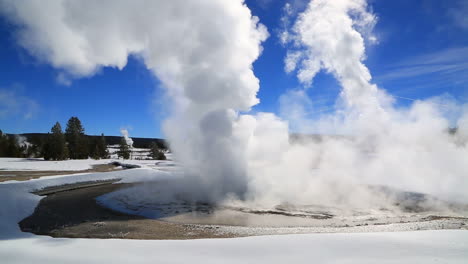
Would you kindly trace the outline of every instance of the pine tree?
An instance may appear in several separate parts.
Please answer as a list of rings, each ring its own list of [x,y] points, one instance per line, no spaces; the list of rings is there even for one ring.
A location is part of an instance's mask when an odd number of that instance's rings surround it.
[[[49,160],[64,160],[68,158],[68,149],[66,145],[65,137],[62,131],[60,123],[56,121],[56,123],[51,130],[51,134],[49,133],[47,138],[47,142],[45,144],[43,149],[44,159]]]
[[[102,137],[94,139],[94,143],[91,147],[92,151],[91,155],[93,159],[105,159],[109,158],[109,153],[107,149],[107,144],[103,133],[101,136]]]
[[[108,159],[109,157],[109,153],[107,147],[107,143],[104,134],[102,133],[97,145],[98,146],[99,156],[102,159]]]
[[[7,137],[7,147],[6,156],[9,157],[20,157],[21,155],[20,147],[17,141],[14,136],[11,135]]]
[[[32,158],[40,156],[40,146],[36,144],[33,144],[27,147],[25,156],[29,158],[34,157]]]
[[[124,137],[122,137],[120,143],[120,147],[118,153],[117,153],[119,158],[122,157],[124,159],[129,159],[130,157],[130,150],[129,146],[126,141]]]
[[[166,157],[164,153],[155,142],[152,142],[150,148],[150,152],[149,156],[153,159],[158,160],[166,160]]]
[[[22,153],[19,145],[14,135],[10,135],[4,134],[0,129],[0,157],[21,157],[21,153]]]
[[[52,159],[51,146],[50,141],[51,143],[51,137],[50,133],[48,133],[45,141],[42,147],[42,155],[45,161],[46,160],[50,160]]]
[[[97,140],[92,140],[96,143],[92,145],[89,149],[91,150],[90,152],[90,156],[91,158],[96,160],[100,159],[98,146],[97,144]]]
[[[84,129],[82,125],[80,120],[76,117],[72,117],[67,121],[67,126],[65,132],[66,140],[68,143],[69,154],[71,159],[87,159],[89,155],[88,142],[87,138],[84,133]]]
[[[8,140],[6,135],[0,130],[0,157],[6,157],[7,155]]]

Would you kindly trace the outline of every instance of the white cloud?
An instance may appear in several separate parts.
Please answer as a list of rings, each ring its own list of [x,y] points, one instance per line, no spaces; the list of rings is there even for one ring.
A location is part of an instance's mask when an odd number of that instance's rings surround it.
[[[137,55],[162,83],[170,98],[172,110],[171,117],[164,125],[165,133],[171,142],[171,147],[185,165],[201,178],[200,184],[209,183],[220,187],[213,193],[245,190],[245,176],[243,160],[236,157],[242,149],[233,148],[234,140],[229,134],[238,111],[247,111],[260,100],[256,97],[259,87],[259,81],[254,75],[252,64],[261,53],[261,43],[269,36],[266,28],[258,22],[258,18],[253,17],[243,0],[137,0],[133,1],[121,0],[86,1],[58,0],[43,1],[31,0],[18,1],[10,0],[0,0],[0,10],[11,20],[20,26],[17,33],[18,43],[40,60],[50,64],[64,74],[58,79],[63,81],[93,75],[102,67],[115,67],[120,69],[126,66],[128,55]],[[228,172],[234,177],[227,177],[220,172]],[[238,160],[236,165],[232,160]]]
[[[289,34],[289,40],[293,46],[289,48],[286,60],[286,71],[297,69],[297,75],[300,82],[308,86],[319,71],[323,69],[333,74],[342,85],[344,89],[342,94],[347,98],[346,102],[352,105],[369,105],[372,100],[368,100],[369,96],[376,96],[377,89],[374,85],[370,84],[371,76],[368,69],[363,63],[365,56],[365,36],[372,36],[372,29],[376,22],[376,16],[369,12],[366,0],[340,0],[334,1],[316,0],[310,2],[307,8],[297,19]]]
[[[290,34],[289,29],[291,26],[293,20],[294,20],[298,13],[303,11],[306,7],[309,1],[310,0],[288,0],[284,5],[282,10],[282,14],[280,19],[281,23],[281,25],[280,29],[278,33],[278,37],[283,45],[286,45],[290,40]]]
[[[287,15],[291,16],[295,16],[296,15],[300,12],[304,11],[310,1],[308,0],[287,0],[285,6],[285,10]]]
[[[257,23],[257,18],[251,19],[250,11],[241,0],[227,1],[186,0],[163,1],[84,1],[50,0],[45,7],[44,2],[34,0],[20,1],[0,0],[2,13],[21,26],[16,33],[19,44],[40,60],[49,63],[66,75],[59,75],[58,79],[66,83],[70,79],[93,75],[100,67],[115,67],[121,69],[126,65],[128,56],[132,54],[139,54],[147,65],[173,93],[179,93],[199,106],[208,105],[213,109],[228,106],[245,110],[258,102],[256,95],[258,88],[258,82],[251,69],[251,64],[261,52],[259,42],[265,39],[267,35],[266,29]],[[214,105],[206,104],[208,100],[214,101],[213,97],[218,99]],[[241,87],[237,91],[231,87]]]
[[[23,119],[30,119],[34,117],[37,113],[39,109],[39,104],[34,100],[27,96],[23,94],[23,89],[19,86],[14,86],[7,88],[0,88],[0,119],[18,118],[19,117]]]
[[[312,159],[317,158],[317,173],[309,172],[318,179],[325,180],[335,177],[341,181],[359,181],[365,178],[375,183],[391,185],[446,196],[468,199],[461,190],[467,186],[463,179],[468,164],[457,156],[467,154],[466,122],[460,120],[466,120],[467,115],[466,106],[446,97],[439,97],[428,100],[416,100],[407,108],[394,108],[394,98],[388,95],[371,82],[371,75],[364,63],[366,47],[365,37],[370,35],[377,18],[369,11],[365,0],[312,0],[305,11],[299,15],[289,32],[291,42],[285,62],[286,71],[296,70],[299,81],[308,86],[319,71],[324,70],[334,75],[343,88],[334,113],[310,118],[308,112],[314,109],[314,102],[306,98],[304,91],[290,91],[282,97],[282,115],[289,120],[296,130],[315,131],[344,131],[354,139],[325,138],[322,142],[309,144],[310,149],[318,149],[304,154]],[[437,71],[446,72],[465,67],[466,57],[459,54],[465,50],[452,50],[410,60],[410,64],[421,68],[412,72],[394,72],[395,75],[417,75]],[[458,122],[461,131],[456,136],[450,137],[447,132],[448,128]],[[456,57],[459,63],[452,65]],[[456,140],[465,143],[454,144]],[[351,195],[354,199],[360,196]]]
[[[285,94],[281,95],[279,100],[280,106],[279,112],[281,117],[288,121],[290,132],[304,134],[344,134],[350,132],[335,126],[331,123],[324,122],[324,116],[331,116],[335,115],[334,110],[336,110],[335,106],[333,103],[333,97],[329,95],[324,95],[314,98],[313,100],[307,95],[306,90],[300,89],[296,90],[288,90]]]

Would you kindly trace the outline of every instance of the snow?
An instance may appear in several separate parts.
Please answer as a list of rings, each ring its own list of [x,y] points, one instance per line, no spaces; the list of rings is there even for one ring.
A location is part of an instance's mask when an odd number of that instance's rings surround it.
[[[174,163],[170,160],[165,161],[151,160],[128,160],[108,159],[96,160],[92,159],[78,160],[50,161],[46,161],[40,158],[33,159],[19,158],[0,158],[0,170],[7,171],[78,171],[91,169],[93,165],[106,164],[117,160],[117,161],[130,164],[135,164],[144,167],[158,168],[171,166]]]
[[[218,263],[340,263],[410,263],[414,264],[423,263],[465,263],[468,258],[468,231],[421,231],[417,232],[337,234],[323,234],[268,236],[228,239],[196,240],[169,241],[96,239],[57,239],[38,236],[21,239],[6,240],[0,241],[0,255],[2,262],[14,264],[19,263],[104,263],[201,263],[205,264]]]
[[[143,160],[147,159],[150,155],[150,151],[151,152],[149,148],[140,148],[130,147],[130,155],[132,159],[136,159]],[[118,152],[120,149],[120,145],[118,144],[116,145],[108,145],[107,149],[110,155],[110,158],[114,159],[118,159]],[[165,153],[166,156],[169,153]]]
[[[0,158],[0,170],[23,171],[35,170],[36,171],[77,171],[91,169],[92,165],[103,164],[108,163],[101,160],[95,160],[91,159],[81,160],[50,161],[46,161],[42,159],[38,158],[34,159],[18,158]]]
[[[125,170],[111,172],[67,175],[53,176],[45,177],[22,182],[14,181],[8,181],[0,183],[0,199],[1,203],[0,210],[0,239],[11,236],[18,236],[22,237],[26,234],[21,232],[17,224],[19,221],[33,213],[34,209],[42,197],[30,193],[30,192],[52,186],[56,186],[80,182],[84,182],[101,180],[120,179],[125,182],[129,182],[150,181],[156,179],[163,179],[171,176],[168,173],[148,168],[143,168],[139,169]]]
[[[139,169],[125,170],[102,173],[94,173],[47,177],[23,182],[5,182],[0,185],[0,257],[2,263],[138,263],[270,263],[304,262],[331,263],[465,263],[468,258],[468,230],[455,230],[403,232],[359,233],[312,234],[298,235],[264,236],[228,239],[180,240],[169,241],[163,240],[69,239],[38,236],[20,231],[17,222],[31,214],[41,198],[29,192],[46,187],[85,181],[113,179],[121,179],[125,182],[148,181],[173,178],[174,174],[159,170],[154,163],[145,164],[143,160],[137,162],[145,167]],[[39,169],[40,168],[27,165],[19,168]],[[39,160],[30,164],[43,164]]]

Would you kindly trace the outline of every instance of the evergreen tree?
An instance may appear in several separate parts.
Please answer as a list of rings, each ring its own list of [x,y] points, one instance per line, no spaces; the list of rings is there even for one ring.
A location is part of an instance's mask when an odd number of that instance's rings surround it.
[[[11,136],[7,137],[7,149],[6,153],[7,157],[20,157],[21,155],[20,147],[15,137],[10,135]]]
[[[8,140],[6,135],[0,130],[0,157],[5,157],[7,156]]]
[[[94,139],[94,144],[91,145],[89,149],[90,149],[90,156],[91,158],[96,160],[100,159],[98,146],[97,143],[98,140]]]
[[[109,158],[109,153],[107,149],[107,144],[104,135],[102,133],[100,138],[95,138],[93,146],[89,149],[92,149],[92,151],[91,155],[93,159],[105,159]]]
[[[25,152],[26,152],[25,156],[29,158],[34,157],[32,158],[40,156],[40,146],[36,144],[33,144],[27,147]]]
[[[55,122],[57,123],[51,128],[51,134],[49,133],[47,138],[47,142],[45,144],[43,149],[44,159],[49,160],[63,160],[68,158],[68,149],[66,145],[65,137],[63,133],[59,122]]]
[[[71,159],[87,159],[89,155],[88,142],[87,138],[84,133],[84,129],[82,125],[80,120],[76,117],[72,117],[67,121],[67,126],[65,132],[66,140],[68,143],[69,154]]]
[[[104,134],[102,133],[98,143],[97,146],[98,144],[99,157],[103,159],[108,159],[109,157],[109,153],[107,147],[107,143]]]
[[[152,159],[159,160],[166,160],[166,157],[163,150],[159,148],[158,144],[154,142],[152,142],[150,147],[150,151],[149,155]]]
[[[51,146],[50,141],[51,143],[51,137],[50,133],[48,133],[45,141],[42,147],[42,155],[45,161],[46,160],[50,160],[52,159]]]
[[[14,135],[7,136],[9,135],[5,134],[0,130],[0,157],[21,157],[21,150],[19,145]]]
[[[119,158],[122,157],[124,159],[129,159],[130,157],[130,148],[126,141],[124,137],[122,137],[120,143],[120,147],[118,152],[117,153]]]

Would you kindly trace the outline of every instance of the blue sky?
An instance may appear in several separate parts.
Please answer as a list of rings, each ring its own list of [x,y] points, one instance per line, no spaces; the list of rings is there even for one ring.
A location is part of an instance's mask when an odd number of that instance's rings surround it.
[[[75,80],[68,86],[57,82],[57,71],[50,66],[35,59],[15,43],[13,32],[14,27],[0,18],[0,129],[8,133],[47,132],[57,120],[64,126],[69,117],[78,116],[82,121],[88,134],[118,135],[121,128],[127,128],[133,137],[161,137],[160,124],[166,114],[161,106],[164,102],[163,92],[157,81],[137,58],[131,58],[124,69],[105,68],[92,77]],[[468,6],[468,0],[443,1],[435,0],[394,1],[372,0],[370,6],[379,19],[374,31],[379,43],[367,47],[367,64],[373,76],[373,82],[399,98],[398,103],[402,105],[410,103],[410,99],[422,99],[443,94],[461,102],[468,102]],[[287,91],[300,86],[293,74],[285,74],[283,60],[287,51],[280,43],[278,35],[282,27],[281,18],[285,1],[273,0],[246,0],[247,4],[252,11],[269,30],[270,36],[263,46],[263,52],[254,65],[255,74],[260,80],[260,91],[258,96],[262,102],[252,110],[279,113],[279,97]],[[312,100],[319,103],[325,111],[330,110],[341,88],[329,74],[321,73],[314,80],[313,86],[306,91]],[[305,1],[295,0],[291,1],[299,13],[305,6]]]

